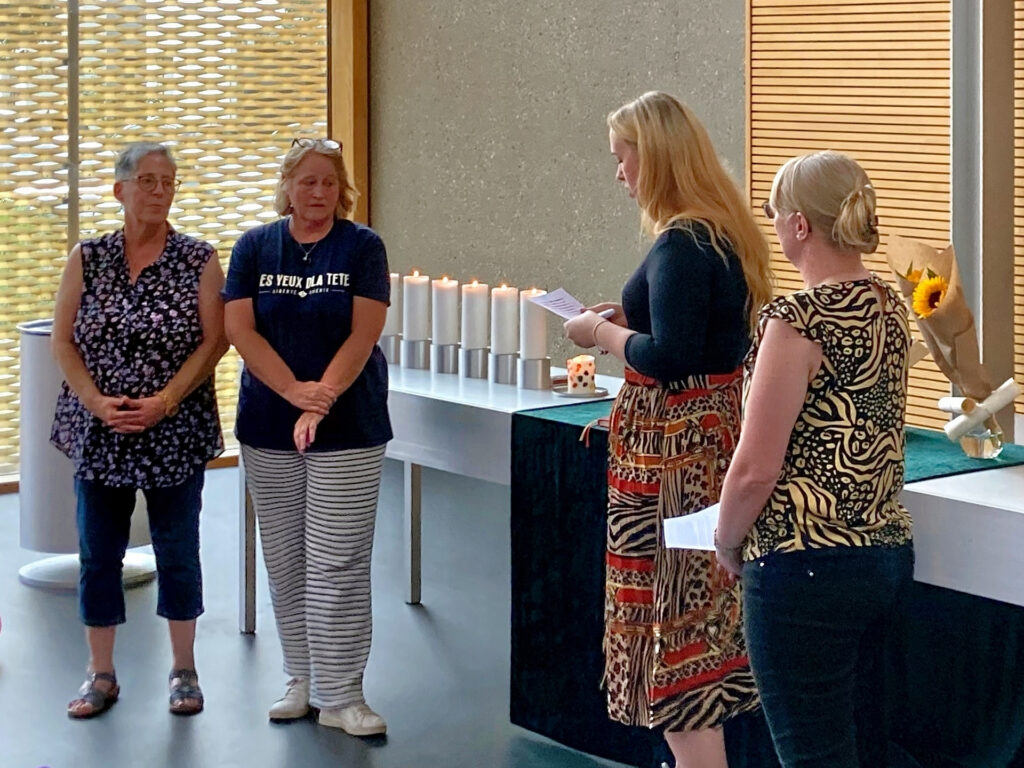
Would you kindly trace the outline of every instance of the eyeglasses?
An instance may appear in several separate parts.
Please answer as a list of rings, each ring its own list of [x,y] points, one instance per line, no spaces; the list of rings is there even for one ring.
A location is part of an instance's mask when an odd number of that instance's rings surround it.
[[[775,209],[771,206],[770,202],[766,200],[760,206],[765,215],[768,220],[773,220],[776,214]]]
[[[174,178],[166,177],[159,178],[153,175],[146,174],[123,180],[136,183],[143,192],[153,192],[159,184],[164,191],[175,192],[180,188],[181,181]]]
[[[320,138],[316,139],[308,138],[295,138],[292,142],[291,147],[298,146],[304,148],[311,148],[333,152],[342,150],[342,143],[328,138]]]

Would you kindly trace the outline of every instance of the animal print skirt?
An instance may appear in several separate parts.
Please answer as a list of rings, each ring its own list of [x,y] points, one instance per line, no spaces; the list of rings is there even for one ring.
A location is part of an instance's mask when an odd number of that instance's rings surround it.
[[[671,731],[695,730],[719,726],[729,717],[758,707],[758,699],[743,640],[739,583],[729,586],[718,567],[713,552],[664,548],[663,520],[697,511],[716,502],[739,435],[742,373],[691,377],[667,386],[629,370],[610,417],[605,618],[605,672],[609,717],[615,721]]]

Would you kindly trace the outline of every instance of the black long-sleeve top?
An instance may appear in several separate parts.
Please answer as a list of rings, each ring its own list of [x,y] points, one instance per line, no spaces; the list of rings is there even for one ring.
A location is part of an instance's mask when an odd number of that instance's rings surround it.
[[[702,224],[694,222],[691,229],[673,228],[662,233],[656,240],[642,263],[623,288],[622,303],[629,328],[638,332],[627,340],[625,354],[628,364],[638,372],[666,384],[688,376],[727,373],[734,371],[741,363],[750,346],[747,304],[748,290],[739,260],[726,241],[718,240],[726,259],[712,247],[707,230]]]

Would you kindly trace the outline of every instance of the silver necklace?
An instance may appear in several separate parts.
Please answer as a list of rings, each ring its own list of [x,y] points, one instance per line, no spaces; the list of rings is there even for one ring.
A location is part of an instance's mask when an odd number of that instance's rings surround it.
[[[289,230],[292,235],[294,241],[302,252],[302,259],[303,263],[309,263],[313,252],[326,235],[322,236],[310,245],[308,247],[297,239],[293,230],[294,220],[292,216],[289,216]]]
[[[316,241],[308,248],[302,243],[297,240],[295,241],[302,253],[302,259],[303,263],[309,263],[313,252],[322,240],[322,239]]]

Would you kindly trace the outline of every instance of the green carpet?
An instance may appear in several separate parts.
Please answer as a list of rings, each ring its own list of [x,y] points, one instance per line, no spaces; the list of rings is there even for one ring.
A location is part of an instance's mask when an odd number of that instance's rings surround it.
[[[950,442],[943,432],[912,427],[906,427],[906,460],[905,483],[910,483],[945,476],[1015,465],[1024,464],[1024,445],[1006,445],[997,459],[976,459],[967,457],[957,444]],[[520,415],[582,427],[597,419],[609,415],[613,400],[600,400],[569,404],[555,407],[523,411]]]

